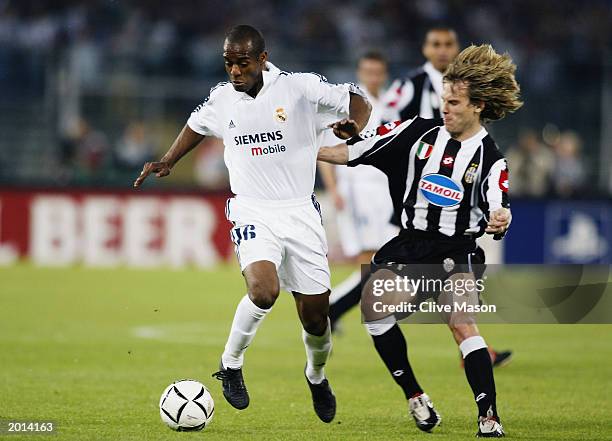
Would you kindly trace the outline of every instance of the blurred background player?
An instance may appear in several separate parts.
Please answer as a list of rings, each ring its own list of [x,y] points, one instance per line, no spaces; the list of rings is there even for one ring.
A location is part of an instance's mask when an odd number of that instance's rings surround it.
[[[427,31],[422,48],[422,53],[427,62],[407,76],[409,78],[395,79],[382,99],[383,111],[382,118],[387,121],[407,120],[419,116],[423,118],[441,118],[440,110],[442,89],[442,78],[444,73],[449,65],[459,52],[460,47],[457,35],[453,29],[445,27],[434,27]]]
[[[338,230],[343,253],[359,265],[369,264],[374,253],[386,242],[397,234],[398,228],[390,223],[393,212],[393,208],[390,196],[386,192],[388,185],[387,177],[380,171],[372,167],[360,166],[352,168],[335,166],[324,162],[319,162],[318,167],[325,187],[331,196],[337,212]],[[381,99],[388,77],[387,59],[378,51],[370,51],[363,54],[358,60],[356,74],[359,85],[366,95],[373,108],[365,130],[375,129],[381,124],[383,108],[381,104]],[[359,303],[361,294],[360,285],[360,271],[358,269],[344,281],[331,290],[329,315],[332,331],[335,330],[338,319],[351,308]],[[324,138],[321,145],[330,145],[339,141],[333,136]]]
[[[369,105],[355,86],[348,84],[332,85],[319,75],[283,72],[269,62],[264,40],[260,32],[249,25],[239,25],[232,28],[226,35],[223,47],[223,58],[229,82],[220,83],[212,89],[208,98],[195,109],[170,149],[159,162],[147,162],[133,186],[138,187],[151,172],[158,177],[167,176],[175,164],[207,136],[223,138],[233,197],[226,202],[226,216],[233,226],[230,232],[248,292],[239,302],[218,370],[213,376],[222,381],[223,395],[230,404],[239,410],[248,407],[250,400],[242,372],[245,351],[251,343],[261,323],[278,298],[281,287],[292,293],[303,329],[302,335],[307,357],[304,374],[311,393],[315,412],[323,422],[332,422],[336,411],[336,400],[323,371],[331,348],[331,334],[327,316],[330,281],[325,233],[322,226],[320,208],[313,194],[319,131],[319,115],[325,114],[330,118],[349,117],[357,119],[359,128],[365,126],[370,112]]]
[[[441,97],[443,86],[443,74],[458,54],[460,49],[459,40],[456,31],[449,27],[440,26],[431,28],[426,33],[422,48],[422,55],[428,60],[405,79],[396,79],[382,98],[382,117],[384,121],[403,121],[419,116],[423,118],[440,118]],[[512,354],[511,350],[497,351],[489,346],[489,350],[494,367],[505,365],[511,361]],[[394,222],[399,226],[398,220],[394,218]]]

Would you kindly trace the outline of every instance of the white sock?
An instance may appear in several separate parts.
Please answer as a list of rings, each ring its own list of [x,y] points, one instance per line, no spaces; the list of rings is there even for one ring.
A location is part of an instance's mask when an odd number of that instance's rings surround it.
[[[473,336],[465,339],[459,346],[459,348],[462,354],[464,360],[470,353],[483,348],[487,348],[487,345],[483,337],[479,336]]]
[[[361,272],[362,271],[358,270],[353,272],[350,276],[338,285],[331,289],[331,293],[329,297],[329,304],[332,305],[345,296],[357,286],[361,283]]]
[[[320,336],[313,335],[308,333],[304,330],[302,330],[302,334],[307,356],[306,375],[311,384],[320,384],[325,378],[324,371],[324,367],[332,347],[331,334],[329,320],[324,334]]]
[[[262,309],[256,306],[250,299],[247,294],[242,298],[237,307],[228,339],[222,357],[222,362],[224,367],[234,369],[241,368],[243,364],[244,353],[252,341],[261,322],[266,315],[271,309]]]

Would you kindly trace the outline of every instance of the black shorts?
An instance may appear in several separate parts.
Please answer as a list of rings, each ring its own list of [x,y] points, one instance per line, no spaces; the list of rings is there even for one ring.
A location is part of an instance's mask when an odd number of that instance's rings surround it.
[[[381,269],[387,269],[398,275],[415,279],[423,278],[444,281],[454,274],[459,273],[473,273],[476,279],[481,279],[485,271],[485,254],[483,249],[477,246],[475,238],[466,236],[462,237],[446,237],[438,233],[402,230],[399,235],[389,241],[374,255],[370,269],[370,275]],[[417,302],[422,302],[430,298],[438,301],[439,291],[418,292]],[[405,318],[411,314],[395,314],[397,321]],[[479,296],[478,301],[482,303]]]
[[[401,230],[399,234],[380,248],[373,258],[373,263],[377,265],[390,263],[405,264],[442,264],[445,259],[451,258],[458,264],[485,264],[484,250],[476,245],[475,238],[466,236],[462,237],[446,237],[441,234],[422,231],[415,231]]]

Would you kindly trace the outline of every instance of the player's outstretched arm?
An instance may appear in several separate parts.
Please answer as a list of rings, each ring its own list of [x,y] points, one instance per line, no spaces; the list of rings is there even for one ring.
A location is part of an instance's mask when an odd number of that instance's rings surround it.
[[[145,163],[142,172],[132,185],[137,189],[151,173],[155,173],[157,177],[164,177],[170,174],[172,167],[186,154],[198,145],[205,136],[194,131],[187,125],[185,125],[166,154],[157,162],[149,162]]]
[[[320,161],[327,162],[332,164],[345,165],[347,164],[349,157],[348,147],[346,143],[342,143],[334,146],[325,146],[320,148],[318,154],[317,160]]]

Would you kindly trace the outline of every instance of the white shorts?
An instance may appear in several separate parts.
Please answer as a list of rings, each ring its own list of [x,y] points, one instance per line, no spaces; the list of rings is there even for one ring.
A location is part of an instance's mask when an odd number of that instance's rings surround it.
[[[340,240],[344,254],[348,257],[353,257],[364,251],[375,251],[398,234],[399,228],[390,223],[393,212],[393,208],[385,175],[381,174],[385,181],[372,180],[364,181],[347,180],[343,182],[339,182],[338,189],[345,202],[344,209],[338,212],[337,218]]]
[[[275,264],[281,285],[285,290],[306,294],[321,294],[330,289],[330,274],[327,257],[327,242],[321,219],[319,204],[313,196],[302,199],[278,201],[261,200],[237,196],[228,200],[226,206],[226,217],[233,225],[230,234],[241,269],[244,270],[249,264],[264,260]]]

